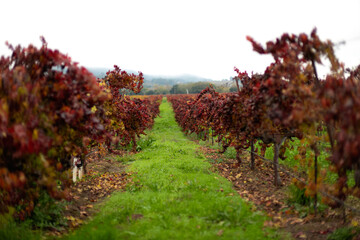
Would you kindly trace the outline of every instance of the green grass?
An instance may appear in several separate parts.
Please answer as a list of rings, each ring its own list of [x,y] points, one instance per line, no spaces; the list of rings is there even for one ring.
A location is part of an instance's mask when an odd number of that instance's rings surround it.
[[[347,226],[346,227],[342,227],[337,229],[332,233],[329,235],[327,239],[330,240],[351,240],[360,233],[360,229],[359,227]]]
[[[153,139],[150,144],[145,144],[141,152],[133,156],[135,161],[130,164],[129,171],[136,172],[133,185],[128,187],[128,191],[114,194],[107,202],[100,206],[100,212],[87,224],[65,238],[72,239],[205,239],[277,239],[275,230],[263,228],[265,218],[262,213],[252,211],[250,206],[243,201],[233,189],[229,181],[210,171],[211,166],[198,150],[198,145],[187,139],[176,124],[173,113],[169,104],[163,100],[160,117],[155,120],[155,124],[152,131],[148,133],[149,139]]]
[[[41,232],[40,230],[36,231],[31,230],[31,223],[27,221],[28,222],[21,223],[17,223],[12,219],[8,219],[5,221],[3,221],[3,216],[0,216],[0,239],[13,240],[34,240],[41,239]]]
[[[18,222],[14,220],[13,215],[16,209],[12,207],[9,208],[9,213],[4,214],[0,214],[0,239],[13,240],[24,240],[41,239],[44,232],[41,230],[50,229],[48,228],[57,229],[61,229],[67,225],[66,221],[63,217],[63,211],[65,203],[61,202],[55,202],[55,200],[48,195],[45,191],[41,191],[40,196],[32,214],[25,222]]]

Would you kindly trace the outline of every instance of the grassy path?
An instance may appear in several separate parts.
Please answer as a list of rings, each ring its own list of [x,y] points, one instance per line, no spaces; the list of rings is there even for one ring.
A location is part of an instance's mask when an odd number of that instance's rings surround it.
[[[114,194],[101,208],[100,212],[89,224],[85,225],[68,237],[72,239],[206,239],[274,239],[275,233],[268,230],[264,230],[263,225],[264,218],[260,213],[252,212],[248,205],[244,203],[233,189],[228,181],[218,175],[211,172],[211,166],[197,150],[198,146],[186,138],[180,130],[175,121],[173,113],[168,102],[164,101],[160,107],[161,111],[161,117],[156,119],[153,129],[146,138],[155,140],[140,153],[135,155],[135,160],[131,165],[129,170],[136,173],[136,183],[127,192]]]

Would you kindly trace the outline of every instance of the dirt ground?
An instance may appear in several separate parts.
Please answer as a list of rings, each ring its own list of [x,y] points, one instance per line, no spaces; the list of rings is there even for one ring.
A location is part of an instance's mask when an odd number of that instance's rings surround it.
[[[254,172],[250,168],[250,154],[245,154],[241,157],[243,161],[240,167],[235,159],[230,159],[220,153],[216,150],[205,147],[200,147],[203,153],[212,163],[214,170],[232,182],[235,189],[242,198],[254,204],[254,208],[266,212],[270,220],[265,222],[265,226],[275,227],[284,232],[291,233],[294,239],[327,239],[328,234],[340,227],[349,225],[349,223],[358,223],[360,219],[351,215],[350,211],[346,211],[346,222],[343,221],[343,210],[339,209],[335,210],[328,208],[320,212],[318,212],[316,216],[308,210],[308,207],[304,207],[304,210],[300,211],[288,203],[289,193],[288,186],[292,183],[292,178],[280,170],[280,174],[282,181],[282,186],[276,187],[273,183],[273,165],[256,158],[256,166]]]

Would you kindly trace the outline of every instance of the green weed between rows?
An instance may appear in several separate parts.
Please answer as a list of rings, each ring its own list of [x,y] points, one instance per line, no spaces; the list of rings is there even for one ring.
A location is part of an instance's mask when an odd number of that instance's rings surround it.
[[[10,212],[4,215],[0,215],[0,240],[25,240],[40,239],[44,229],[58,229],[67,226],[66,220],[63,216],[63,211],[65,204],[64,202],[57,202],[52,198],[44,191],[41,191],[38,203],[37,203],[31,216],[24,222],[19,223],[15,221],[12,216],[15,210],[14,208],[10,208]],[[32,228],[36,228],[37,230],[33,232]]]
[[[278,238],[275,230],[264,228],[263,223],[265,219],[262,213],[252,211],[250,206],[243,201],[232,188],[231,183],[209,170],[211,166],[202,155],[196,152],[198,145],[188,140],[180,130],[176,123],[169,103],[164,102],[161,106],[161,117],[156,118],[153,130],[146,135],[152,142],[145,145],[140,153],[132,156],[136,161],[130,163],[129,171],[136,172],[134,181],[136,184],[128,187],[128,191],[114,194],[107,202],[99,206],[100,211],[90,222],[64,238],[68,239],[84,239],[88,240],[95,239],[274,239]]]

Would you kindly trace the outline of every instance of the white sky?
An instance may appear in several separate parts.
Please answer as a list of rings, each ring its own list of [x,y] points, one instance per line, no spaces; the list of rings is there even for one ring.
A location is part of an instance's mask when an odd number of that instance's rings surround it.
[[[9,55],[10,51],[5,47],[5,40],[14,45],[20,44],[26,46],[31,43],[40,47],[40,35],[44,36],[50,48],[57,49],[67,54],[75,61],[86,67],[104,67],[111,68],[115,64],[124,69],[141,71],[145,74],[176,75],[186,73],[219,80],[235,76],[234,67],[251,72],[263,72],[272,59],[254,52],[250,43],[245,39],[246,35],[252,36],[255,40],[264,44],[266,41],[273,40],[285,32],[297,34],[303,32],[309,34],[315,26],[321,39],[329,39],[336,43],[345,40],[347,44],[337,47],[337,56],[349,67],[360,64],[360,0],[301,0],[297,1],[263,0],[242,1],[220,0],[215,1],[207,0],[166,0],[162,1],[142,0],[115,1],[105,0],[92,1],[68,0],[57,1],[45,0],[0,0],[0,55]]]

